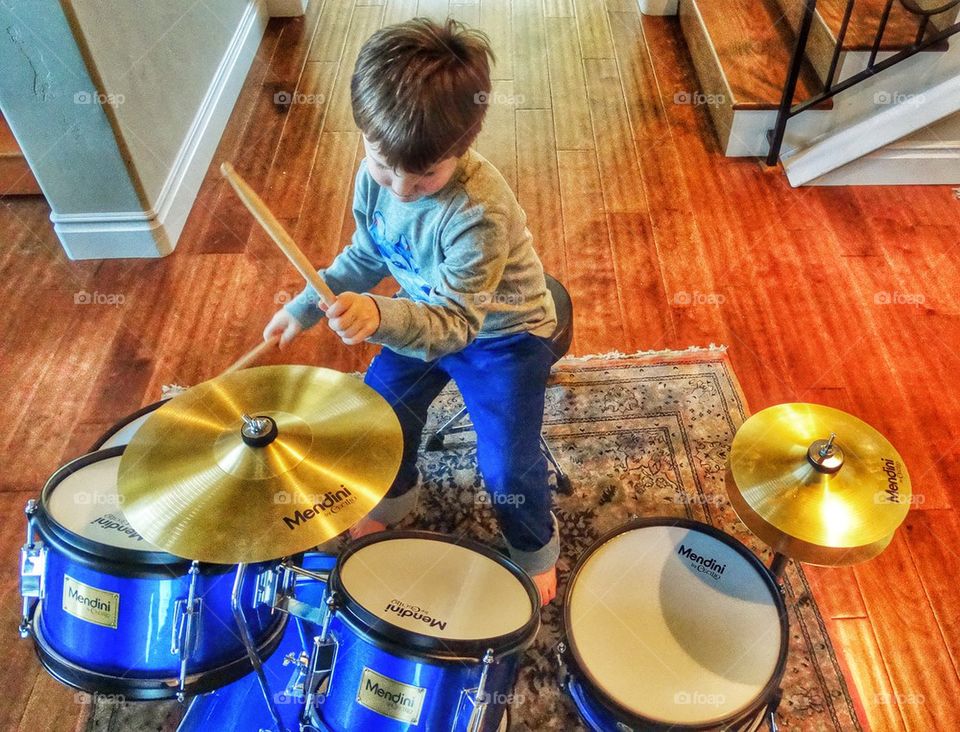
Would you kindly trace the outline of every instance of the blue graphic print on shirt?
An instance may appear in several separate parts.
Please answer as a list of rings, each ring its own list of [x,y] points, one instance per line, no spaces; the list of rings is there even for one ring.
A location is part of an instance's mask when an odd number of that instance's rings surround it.
[[[421,293],[429,299],[431,293],[431,287],[421,275],[406,237],[402,233],[394,242],[387,236],[384,218],[380,211],[376,210],[373,215],[372,222],[368,227],[368,231],[380,254],[388,265],[393,275],[409,294]]]

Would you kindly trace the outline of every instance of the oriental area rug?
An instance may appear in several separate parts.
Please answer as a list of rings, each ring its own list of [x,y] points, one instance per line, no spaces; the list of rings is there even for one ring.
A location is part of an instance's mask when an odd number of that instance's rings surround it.
[[[570,697],[558,687],[556,647],[563,637],[563,600],[566,583],[576,562],[599,537],[638,517],[684,517],[709,524],[740,541],[768,564],[771,553],[738,520],[727,499],[724,486],[725,462],[736,430],[749,414],[741,391],[723,349],[715,348],[682,352],[562,360],[554,368],[545,408],[545,437],[573,483],[572,495],[556,495],[555,508],[562,543],[558,598],[543,611],[540,634],[524,656],[510,717],[510,729],[522,732],[586,730]],[[801,567],[791,561],[783,579],[790,629],[789,650],[782,685],[783,695],[777,716],[781,731],[861,730],[852,696]],[[420,453],[425,487],[418,510],[401,528],[427,529],[492,542],[498,534],[490,503],[476,498],[483,485],[477,472],[474,434],[468,431],[446,437],[444,450]],[[176,702],[120,704],[98,701],[88,709],[87,731],[173,730],[182,711]],[[425,436],[463,405],[455,388],[447,388],[436,401]]]

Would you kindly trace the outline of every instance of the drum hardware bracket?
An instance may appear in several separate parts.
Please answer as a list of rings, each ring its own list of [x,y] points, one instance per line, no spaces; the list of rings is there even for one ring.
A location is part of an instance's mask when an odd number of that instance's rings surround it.
[[[182,704],[185,699],[185,690],[188,663],[193,653],[199,645],[201,625],[202,598],[196,598],[196,586],[199,573],[199,561],[193,560],[189,569],[190,581],[187,600],[177,600],[174,607],[174,633],[171,645],[171,653],[180,656],[180,666],[177,698]]]
[[[31,630],[31,617],[34,604],[45,597],[45,572],[47,549],[43,544],[35,541],[33,518],[39,508],[36,499],[30,499],[27,503],[25,509],[27,520],[26,542],[20,551],[20,593],[23,601],[21,622],[18,629],[19,635],[23,638],[29,637]]]
[[[282,569],[294,575],[305,577],[325,584],[329,582],[330,571],[325,571],[317,572],[303,568],[288,561],[281,563]]]
[[[557,645],[555,650],[558,667],[557,676],[559,685],[561,689],[566,688],[569,681],[570,675],[566,664],[565,657],[567,650],[566,642],[561,641]]]
[[[257,578],[257,586],[255,596],[255,603],[270,606],[276,608],[277,604],[278,586],[280,577],[278,571],[271,570],[261,573]]]
[[[253,642],[252,637],[241,603],[241,593],[244,577],[249,566],[245,563],[238,563],[231,598],[231,607],[241,638],[249,659],[258,679],[262,694],[272,717],[280,732],[288,732],[276,706],[276,702],[270,690],[269,684],[262,666],[262,661]]]
[[[487,711],[490,705],[489,695],[486,691],[486,687],[489,670],[495,661],[494,650],[489,648],[481,660],[482,670],[477,689],[473,698],[468,691],[466,696],[473,704],[474,708],[468,727],[468,732],[479,732],[483,727]]]
[[[323,702],[322,698],[318,699],[317,690],[323,679],[323,674],[332,674],[332,670],[335,665],[338,645],[335,639],[325,639],[327,632],[326,626],[323,631],[324,637],[314,636],[313,645],[307,667],[303,686],[305,706],[301,719],[303,725],[308,725],[312,722],[310,712],[318,701]],[[330,646],[334,648],[329,668],[324,669],[319,668],[320,664],[321,651]]]
[[[778,689],[774,697],[769,704],[766,717],[768,725],[769,732],[779,732],[779,728],[776,719],[776,712],[781,701],[783,692],[782,689]]]

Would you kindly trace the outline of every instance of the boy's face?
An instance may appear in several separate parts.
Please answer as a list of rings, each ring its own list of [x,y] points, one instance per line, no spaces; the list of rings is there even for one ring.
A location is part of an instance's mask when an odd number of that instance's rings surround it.
[[[449,182],[457,167],[457,158],[453,155],[434,164],[423,173],[417,174],[391,169],[379,153],[376,145],[372,143],[364,136],[364,145],[368,162],[367,169],[377,184],[389,190],[400,202],[409,203],[437,192]]]

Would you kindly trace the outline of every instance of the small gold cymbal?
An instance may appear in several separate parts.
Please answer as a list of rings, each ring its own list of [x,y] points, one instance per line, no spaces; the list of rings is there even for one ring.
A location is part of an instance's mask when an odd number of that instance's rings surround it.
[[[727,474],[727,490],[732,503],[743,523],[775,551],[803,562],[825,565],[853,564],[876,556],[887,546],[909,510],[912,494],[911,482],[901,456],[885,438],[870,425],[845,412],[821,405],[798,403],[773,406],[752,416],[740,427],[731,446]]]
[[[402,450],[402,435],[396,414],[383,398],[357,378],[324,368],[287,365],[259,367],[228,373],[194,387],[158,408],[139,429],[121,457],[118,486],[123,512],[133,528],[148,541],[177,556],[218,564],[264,561],[302,552],[345,531],[371,510],[384,496],[398,471]]]

